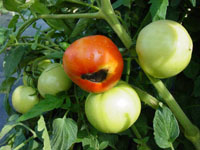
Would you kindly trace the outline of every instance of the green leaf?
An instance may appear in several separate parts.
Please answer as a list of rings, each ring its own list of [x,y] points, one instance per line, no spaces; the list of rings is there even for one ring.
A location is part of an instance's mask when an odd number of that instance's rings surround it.
[[[108,148],[109,142],[108,141],[104,141],[100,143],[99,148],[100,149],[102,150],[106,148],[107,146]]]
[[[8,28],[15,28],[19,18],[19,15],[15,14],[17,15],[13,16],[11,20],[8,25]]]
[[[16,80],[16,78],[12,77],[5,79],[0,86],[0,93],[5,93],[5,94],[10,92],[10,90],[12,86]]]
[[[19,124],[17,123],[9,123],[5,125],[2,129],[0,133],[0,140],[7,134],[16,126]]]
[[[112,5],[113,7],[113,9],[115,9],[121,6],[125,6],[129,8],[131,7],[131,0],[119,0],[115,1]]]
[[[38,131],[44,131],[42,133],[42,137],[44,141],[42,142],[44,143],[43,150],[51,150],[51,147],[49,135],[47,130],[45,121],[43,116],[41,115],[39,120],[38,121]]]
[[[10,11],[20,12],[18,11],[20,11],[20,7],[19,9],[20,5],[21,5],[24,3],[19,0],[3,0],[3,4],[4,8],[5,8]]]
[[[16,133],[16,137],[13,144],[13,148],[15,148],[26,140],[26,138],[24,134],[22,129],[21,129]],[[26,145],[21,148],[19,149],[22,150],[26,149]]]
[[[43,14],[49,14],[50,12],[48,8],[47,8],[45,4],[41,3],[39,0],[35,0],[33,4],[32,4],[30,8],[31,10],[32,11],[36,13]]]
[[[35,117],[40,115],[45,112],[58,108],[63,104],[64,98],[65,97],[58,97],[50,95],[46,95],[45,99],[40,101],[40,102],[33,107],[30,111],[26,113],[19,117],[18,121],[24,121]]]
[[[169,5],[168,0],[150,0],[151,5],[152,4],[150,8],[151,15],[152,17],[152,21],[154,21],[164,19],[166,18],[167,6]]]
[[[118,136],[116,135],[108,134],[110,135],[106,134],[100,134],[99,136],[99,140],[101,143],[104,142],[108,142],[108,145],[114,149],[116,150],[115,144],[116,144],[118,140]]]
[[[51,142],[52,150],[68,150],[72,145],[76,141],[78,128],[76,122],[73,120],[69,118],[65,118],[65,117],[63,118],[59,118],[54,120],[53,123],[53,132]]]
[[[193,95],[196,97],[200,97],[200,76],[198,76],[196,80],[194,82],[194,86]]]
[[[194,8],[196,5],[196,0],[190,0],[191,3]]]
[[[14,48],[16,49],[11,49],[7,56],[6,55],[4,59],[5,63],[4,71],[6,78],[7,78],[11,76],[16,70],[18,65],[19,65],[20,62],[23,57],[24,54],[27,49],[27,47],[20,46],[18,47]]]
[[[31,47],[34,51],[37,47],[38,41],[40,34],[41,29],[40,31],[40,29],[42,28],[39,28],[36,33],[34,37],[34,42]]]
[[[147,118],[144,114],[141,114],[140,116],[135,123],[135,125],[139,132],[142,136],[146,136],[148,132],[149,128]]]
[[[88,25],[89,21],[91,21],[91,19],[85,18],[80,18],[73,30],[69,38],[73,38],[77,36],[85,30]]]
[[[11,145],[8,145],[0,147],[0,150],[11,150],[12,149]]]
[[[70,30],[66,25],[63,20],[53,19],[45,19],[46,23],[51,27],[57,30],[61,31],[66,30],[67,33],[70,33],[71,32],[71,28]]]
[[[65,105],[64,103],[61,108],[64,109],[69,109],[71,106],[71,102],[70,97],[67,96],[65,101]]]
[[[172,112],[171,113],[170,109],[165,106],[158,108],[156,111],[153,122],[154,133],[154,137],[157,145],[161,148],[167,148],[171,147],[172,144],[178,136],[180,132],[177,120],[176,119]]]
[[[6,28],[0,27],[0,45],[3,45],[9,34],[8,29]]]
[[[184,75],[189,78],[194,79],[195,79],[199,72],[200,68],[200,64],[193,61],[192,60],[184,71]]]
[[[59,52],[55,52],[45,55],[48,57],[61,59],[63,57],[64,53],[63,51],[57,51]]]

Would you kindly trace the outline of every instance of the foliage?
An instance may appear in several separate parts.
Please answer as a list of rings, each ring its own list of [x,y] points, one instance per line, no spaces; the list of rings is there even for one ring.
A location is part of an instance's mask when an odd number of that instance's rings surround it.
[[[162,81],[178,102],[185,113],[196,126],[200,128],[200,59],[199,60],[200,53],[199,49],[200,45],[200,24],[199,20],[200,2],[195,0],[153,0],[149,1],[143,0],[119,0],[111,1],[114,11],[123,29],[121,38],[117,31],[116,26],[112,25],[113,17],[106,19],[96,13],[103,7],[102,3],[110,4],[108,0],[31,0],[27,1],[23,0],[3,0],[4,8],[8,10],[16,13],[10,21],[8,28],[0,28],[0,52],[5,54],[4,65],[5,79],[0,87],[0,92],[6,94],[4,101],[5,109],[9,115],[7,123],[0,133],[1,146],[0,150],[18,149],[29,150],[43,149],[47,150],[54,149],[64,150],[68,149],[73,150],[131,150],[135,149],[142,150],[151,150],[170,149],[183,150],[200,149],[199,145],[194,142],[196,137],[192,127],[186,125],[191,132],[194,138],[183,130],[183,125],[188,123],[185,118],[177,115],[172,106],[168,107],[164,97],[152,86],[151,82],[136,62],[135,45],[138,33],[144,26],[153,21],[161,19],[168,19],[176,21],[182,24],[188,31],[192,38],[194,46],[192,60],[186,69],[181,73],[174,77],[162,80]],[[85,36],[98,34],[105,35],[111,39],[119,47],[124,59],[124,71],[121,79],[126,81],[131,85],[137,88],[137,92],[143,102],[142,105],[142,112],[135,125],[122,133],[114,134],[104,134],[98,131],[90,125],[85,116],[84,107],[85,100],[89,93],[84,91],[74,84],[68,91],[59,93],[55,96],[51,95],[47,95],[36,105],[28,112],[22,115],[14,111],[9,102],[9,96],[11,88],[22,76],[24,71],[34,81],[33,88],[37,88],[37,81],[41,73],[37,68],[39,62],[46,59],[50,59],[55,63],[62,63],[63,51],[74,41]],[[23,34],[26,29],[31,26],[35,31],[32,36]],[[38,25],[37,19],[42,19],[49,27],[44,29]],[[131,46],[124,42],[130,36],[132,41]],[[156,111],[145,104],[158,108]],[[178,126],[177,119],[181,126]],[[179,127],[182,132],[179,132]]]

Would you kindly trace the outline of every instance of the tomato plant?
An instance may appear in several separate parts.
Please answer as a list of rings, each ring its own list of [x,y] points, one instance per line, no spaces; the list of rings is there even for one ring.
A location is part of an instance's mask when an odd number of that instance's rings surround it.
[[[114,86],[120,78],[123,70],[123,60],[121,55],[116,45],[108,38],[104,36],[100,35],[96,35],[94,36],[90,36],[82,38],[72,43],[66,50],[63,57],[63,63],[64,69],[71,79],[75,83],[85,90],[91,92],[99,93],[107,90]]]
[[[0,62],[4,68],[0,67],[0,114],[8,114],[2,116],[0,120],[0,149],[5,150],[18,149],[29,150],[39,149],[56,150],[158,150],[166,149],[171,150],[200,150],[200,116],[199,112],[200,100],[200,54],[199,50],[200,44],[200,21],[200,1],[192,0],[159,0],[123,0],[27,0],[2,0],[3,7],[8,11],[14,12],[5,19],[5,14],[0,15]],[[12,91],[17,86],[22,84],[23,74],[29,78],[24,83],[34,88],[34,94],[28,96],[37,96],[42,99],[28,111],[23,114],[15,112],[10,102]],[[40,69],[39,64],[45,60],[50,60],[44,68]],[[4,20],[11,20],[4,24]],[[28,104],[19,106],[29,106]],[[76,83],[71,86],[72,82]]]
[[[33,106],[39,102],[39,98],[38,98],[36,90],[31,87],[27,86],[18,86],[14,91],[12,95],[12,102],[13,106],[17,112],[24,114],[25,113],[29,111]]]
[[[61,64],[55,63],[50,65],[43,71],[38,80],[38,90],[40,94],[41,94],[44,98],[45,94],[49,94],[54,95],[58,93],[63,91],[67,91],[71,86],[71,81],[67,75],[65,73]]]
[[[85,104],[85,109],[86,115],[90,123],[96,128],[100,131],[106,133],[118,133],[123,131],[127,129],[136,121],[139,116],[141,109],[141,103],[139,98],[137,94],[134,90],[134,89],[124,82],[120,81],[116,86],[105,92],[100,94],[90,93],[87,98]]]
[[[191,59],[193,45],[192,40],[190,36],[184,27],[180,24],[174,21],[168,20],[160,20],[151,23],[142,29],[139,34],[138,37],[136,45],[136,49],[138,56],[139,62],[141,66],[144,70],[146,72],[152,76],[158,78],[167,78],[175,75],[183,71],[189,63]]]

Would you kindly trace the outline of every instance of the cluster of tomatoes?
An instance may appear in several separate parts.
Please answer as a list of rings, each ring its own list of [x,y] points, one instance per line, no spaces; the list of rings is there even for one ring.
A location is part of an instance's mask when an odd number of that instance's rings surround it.
[[[98,130],[105,133],[117,133],[125,130],[131,126],[138,118],[141,111],[141,103],[139,97],[133,88],[127,83],[120,80],[123,69],[123,58],[116,45],[107,37],[100,35],[95,35],[82,38],[71,44],[66,50],[63,57],[63,65],[56,63],[52,64],[49,62],[41,74],[38,80],[37,88],[41,96],[45,98],[45,94],[50,94],[54,95],[62,91],[67,91],[71,86],[72,81],[84,90],[90,92],[85,102],[85,112],[88,120]],[[192,52],[192,41],[189,35],[183,26],[176,22],[167,20],[162,20],[151,23],[142,29],[138,36],[136,47],[139,63],[144,72],[156,78],[167,78],[175,75],[179,73],[187,66],[190,61]],[[21,113],[25,113],[40,101],[36,93],[36,90],[31,87],[25,85],[17,87],[13,93],[12,98],[13,105],[16,110]],[[25,93],[23,94],[19,96],[19,93]],[[24,103],[27,105],[22,105]]]

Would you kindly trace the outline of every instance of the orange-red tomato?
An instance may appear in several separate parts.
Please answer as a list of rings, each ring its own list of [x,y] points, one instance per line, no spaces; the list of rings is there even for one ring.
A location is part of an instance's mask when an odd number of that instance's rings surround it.
[[[110,39],[102,35],[96,35],[92,36],[88,36],[75,41],[67,48],[64,54],[63,59],[63,66],[65,71],[70,78],[75,83],[83,89],[89,92],[97,93],[106,91],[112,87],[120,80],[123,69],[123,60],[122,56],[117,47]]]

